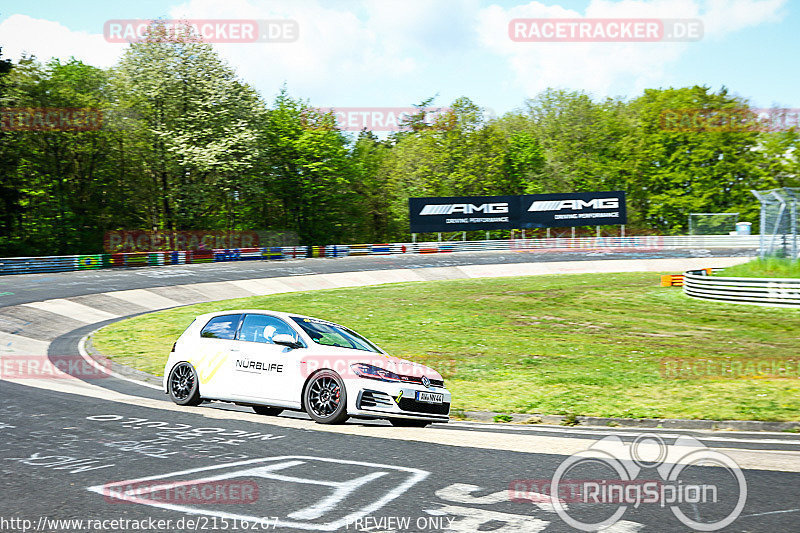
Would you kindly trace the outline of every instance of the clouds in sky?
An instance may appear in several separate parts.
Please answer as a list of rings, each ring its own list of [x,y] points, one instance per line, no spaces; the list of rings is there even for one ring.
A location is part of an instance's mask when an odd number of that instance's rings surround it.
[[[73,30],[56,21],[37,19],[22,14],[13,14],[0,23],[0,44],[4,58],[11,58],[16,62],[23,54],[34,55],[43,60],[53,57],[66,59],[73,56],[93,65],[104,68],[112,66],[117,60],[121,52],[121,46],[105,42],[101,30],[96,33]]]
[[[368,105],[406,105],[414,101],[421,82],[447,91],[448,87],[467,84],[460,93],[470,92],[470,84],[488,72],[502,72],[502,85],[530,96],[548,87],[582,89],[599,95],[636,92],[646,87],[669,84],[668,72],[695,47],[722,40],[743,29],[781,21],[788,0],[625,0],[618,2],[591,0],[582,12],[534,1],[509,7],[473,0],[350,0],[335,2],[316,0],[187,0],[160,14],[175,18],[295,19],[299,24],[301,39],[292,43],[217,44],[213,45],[236,69],[241,76],[269,97],[285,81],[292,92],[312,99],[315,104]],[[700,18],[704,25],[704,42],[696,43],[521,43],[508,39],[508,22],[515,18]],[[110,67],[120,57],[126,45],[105,42],[100,27],[93,33],[72,30],[57,21],[37,19],[17,14],[0,23],[0,42],[4,56],[16,59],[25,51],[42,59],[74,56],[95,66]],[[505,102],[484,102],[490,105],[503,109]],[[108,19],[120,18],[108,13]]]
[[[778,20],[785,0],[713,0],[702,5],[693,0],[659,0],[651,1],[627,0],[620,2],[593,0],[583,13],[556,6],[549,6],[535,1],[507,9],[495,5],[480,10],[478,29],[482,43],[506,60],[517,81],[528,94],[535,94],[549,87],[580,88],[596,94],[608,95],[623,86],[632,87],[636,93],[647,87],[663,85],[669,69],[694,46],[702,46],[702,43],[660,42],[645,43],[641,42],[613,43],[604,42],[542,43],[523,43],[511,41],[506,34],[509,20],[517,18],[630,18],[699,19],[703,22],[705,39],[720,39],[731,33],[744,28]]]

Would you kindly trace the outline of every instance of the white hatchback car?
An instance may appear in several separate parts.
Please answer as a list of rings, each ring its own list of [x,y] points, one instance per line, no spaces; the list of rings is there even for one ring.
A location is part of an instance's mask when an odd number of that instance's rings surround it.
[[[283,410],[305,410],[316,422],[332,424],[344,422],[348,417],[389,419],[393,425],[423,427],[430,422],[448,422],[451,398],[441,375],[431,368],[391,356],[360,335],[341,325],[301,315],[259,310],[236,310],[199,315],[175,343],[164,370],[164,390],[178,405],[196,405],[205,400],[216,400],[251,406],[259,414],[276,415]]]

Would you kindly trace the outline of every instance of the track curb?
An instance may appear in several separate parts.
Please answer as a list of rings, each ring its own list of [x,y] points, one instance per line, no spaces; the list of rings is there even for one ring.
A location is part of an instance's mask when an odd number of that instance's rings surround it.
[[[579,416],[571,417],[559,415],[526,414],[477,411],[463,411],[464,420],[497,424],[507,423],[533,425],[541,424],[550,425],[593,427],[657,428],[662,429],[709,430],[731,431],[800,432],[800,422],[751,421],[745,420],[674,419],[661,418],[657,419],[641,419],[606,417]],[[494,418],[505,416],[512,418],[507,422],[499,422]],[[463,420],[455,417],[451,414],[451,420]]]

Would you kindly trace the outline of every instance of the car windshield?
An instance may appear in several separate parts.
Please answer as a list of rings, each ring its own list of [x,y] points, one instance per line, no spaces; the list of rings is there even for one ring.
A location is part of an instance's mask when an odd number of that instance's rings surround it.
[[[342,326],[333,323],[311,318],[291,317],[309,336],[316,344],[361,350],[376,353],[382,353],[379,349],[365,338],[350,330]]]

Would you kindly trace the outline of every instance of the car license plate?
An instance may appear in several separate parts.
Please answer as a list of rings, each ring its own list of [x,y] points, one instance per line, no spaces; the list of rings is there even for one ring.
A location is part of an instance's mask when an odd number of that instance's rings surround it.
[[[439,393],[434,393],[418,391],[416,393],[416,400],[421,402],[439,404],[443,403],[443,394]]]

